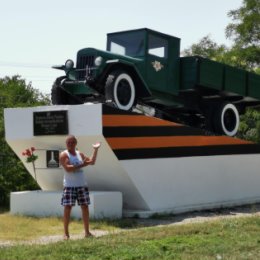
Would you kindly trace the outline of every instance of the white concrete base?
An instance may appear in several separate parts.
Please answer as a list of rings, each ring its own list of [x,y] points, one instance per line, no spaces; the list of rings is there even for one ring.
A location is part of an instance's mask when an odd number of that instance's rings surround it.
[[[178,214],[196,211],[210,210],[215,209],[227,208],[245,205],[251,205],[260,202],[260,197],[256,197],[258,198],[247,198],[242,200],[224,201],[220,203],[212,203],[197,205],[192,205],[184,207],[179,207],[163,209],[153,210],[126,210],[128,209],[123,210],[123,217],[130,218],[149,218],[157,215]]]
[[[63,206],[60,204],[61,200],[62,191],[32,191],[12,192],[10,200],[10,210],[11,214],[18,214],[30,216],[37,216],[41,217],[54,216],[60,217],[63,216]],[[108,218],[113,219],[122,217],[122,192],[107,191],[105,192],[90,192],[90,197],[91,203],[89,206],[90,219],[99,219]],[[77,218],[81,218],[81,209],[77,204],[72,210],[71,217]]]

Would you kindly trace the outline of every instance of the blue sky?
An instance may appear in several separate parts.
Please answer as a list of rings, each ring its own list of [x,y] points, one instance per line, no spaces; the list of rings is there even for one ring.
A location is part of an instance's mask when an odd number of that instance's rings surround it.
[[[241,8],[243,0],[157,0],[133,0],[129,1],[115,0],[102,1],[98,0],[46,0],[42,1],[30,0],[9,0],[1,2],[0,31],[0,77],[16,75],[20,75],[27,83],[31,82],[33,87],[46,94],[50,93],[52,84],[56,77],[63,75],[62,71],[53,70],[50,66],[62,64],[69,58],[75,61],[76,53],[79,49],[86,47],[93,47],[101,49],[106,49],[106,33],[146,27],[155,30],[181,38],[181,50],[190,47],[192,43],[196,43],[203,37],[208,35],[219,44],[231,44],[225,37],[225,27],[232,21],[227,15],[228,11]]]

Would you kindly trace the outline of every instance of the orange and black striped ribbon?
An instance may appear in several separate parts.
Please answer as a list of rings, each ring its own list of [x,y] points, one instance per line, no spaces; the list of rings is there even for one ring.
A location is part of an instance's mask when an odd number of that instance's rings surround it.
[[[119,160],[125,159],[156,158],[176,157],[195,156],[225,155],[232,154],[245,154],[260,153],[260,146],[250,142],[235,138],[226,136],[206,136],[203,130],[164,120],[135,113],[123,111],[103,105],[103,134],[107,141]]]

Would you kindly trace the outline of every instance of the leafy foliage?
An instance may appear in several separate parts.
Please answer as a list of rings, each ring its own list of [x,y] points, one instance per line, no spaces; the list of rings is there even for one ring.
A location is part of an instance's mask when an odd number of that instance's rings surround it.
[[[260,112],[256,110],[252,109],[248,109],[245,114],[241,116],[241,121],[238,134],[238,137],[254,142],[260,143]]]
[[[210,35],[208,35],[204,37],[196,44],[192,44],[190,48],[184,50],[182,53],[185,56],[190,56],[197,55],[205,58],[209,58],[216,61],[223,62],[225,61],[225,57],[228,49],[227,48],[224,44],[219,45],[210,38]]]
[[[199,42],[194,44],[189,48],[183,51],[183,56],[194,55],[199,55],[203,57],[208,58],[234,66],[258,73],[260,73],[260,9],[260,0],[244,0],[242,6],[238,9],[229,11],[228,16],[232,18],[233,23],[228,24],[225,31],[227,37],[233,41],[233,45],[229,48],[223,44],[219,45],[211,39],[209,35],[202,38]]]
[[[260,4],[260,0],[244,0],[242,5],[243,6],[236,10],[231,10],[227,15],[232,18],[233,22],[229,24],[226,28],[226,36],[234,41],[234,45],[231,51],[239,54],[240,59],[239,63],[242,67],[246,67],[252,70],[258,68],[260,63]]]
[[[26,85],[26,81],[17,76],[10,77],[0,78],[0,144],[1,148],[0,153],[0,205],[7,205],[9,202],[9,195],[11,191],[18,191],[32,189],[37,189],[38,185],[28,173],[21,162],[7,144],[5,140],[4,123],[4,108],[19,107],[28,107],[33,106],[46,105],[50,103],[48,96],[42,94],[37,90],[32,87],[30,83]]]
[[[26,161],[27,163],[31,163],[37,160],[38,158],[38,156],[34,154],[35,148],[33,147],[32,146],[29,150],[29,148],[25,150],[22,154],[24,156],[26,156]]]

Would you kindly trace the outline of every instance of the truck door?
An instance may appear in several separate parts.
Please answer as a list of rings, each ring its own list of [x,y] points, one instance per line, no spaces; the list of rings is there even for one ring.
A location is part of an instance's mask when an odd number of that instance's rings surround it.
[[[151,34],[148,37],[147,63],[146,65],[147,71],[147,79],[148,85],[151,90],[154,90],[163,92],[167,92],[167,86],[168,66],[167,62],[168,54],[168,43],[167,39]]]

